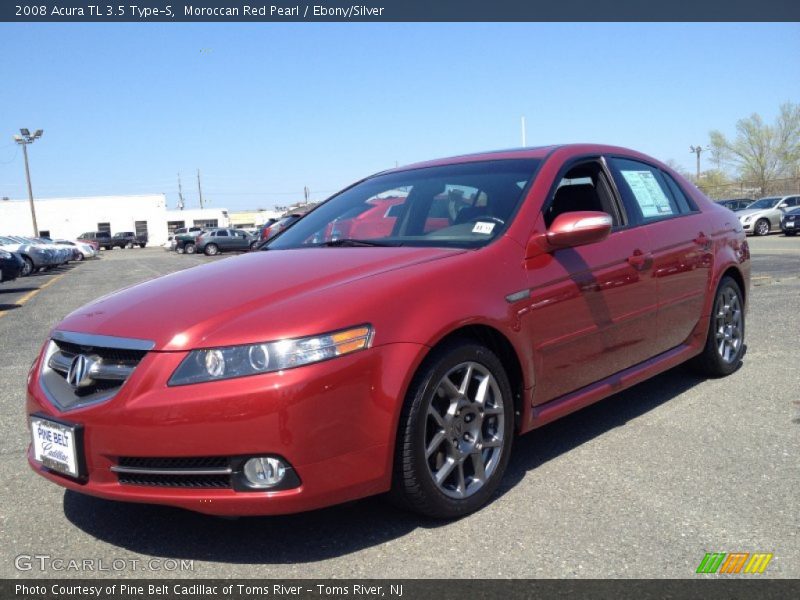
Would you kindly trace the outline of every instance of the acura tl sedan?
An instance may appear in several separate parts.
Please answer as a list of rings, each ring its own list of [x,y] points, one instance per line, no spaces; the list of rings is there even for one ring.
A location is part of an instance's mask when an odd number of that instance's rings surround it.
[[[114,500],[171,505],[218,515],[265,515],[303,511],[382,493],[411,510],[437,518],[457,518],[479,508],[491,498],[503,476],[516,437],[686,361],[711,378],[730,374],[742,364],[750,271],[749,249],[742,226],[732,212],[714,204],[672,169],[640,153],[610,146],[573,145],[494,152],[433,161],[383,172],[361,180],[314,209],[257,252],[168,275],[101,298],[71,314],[53,328],[28,376],[27,407],[32,437],[27,459],[35,472],[70,490]],[[201,302],[173,302],[189,292]]]

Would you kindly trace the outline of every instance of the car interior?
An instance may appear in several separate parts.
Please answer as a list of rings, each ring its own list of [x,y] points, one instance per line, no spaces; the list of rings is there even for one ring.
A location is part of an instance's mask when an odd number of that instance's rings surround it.
[[[605,212],[611,216],[614,227],[623,225],[622,215],[618,208],[606,176],[599,162],[594,161],[583,163],[572,168],[564,175],[557,188],[552,201],[544,210],[545,224],[549,229],[556,217],[564,213],[578,211],[594,211]]]

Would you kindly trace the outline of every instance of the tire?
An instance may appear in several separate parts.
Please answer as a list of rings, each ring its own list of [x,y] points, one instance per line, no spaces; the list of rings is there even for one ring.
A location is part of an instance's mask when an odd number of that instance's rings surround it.
[[[762,218],[757,221],[754,226],[753,231],[756,236],[765,236],[769,234],[771,228],[770,223],[768,219]]]
[[[25,277],[31,275],[34,271],[34,266],[32,261],[28,256],[23,256],[24,265],[21,272],[21,276]]]
[[[184,246],[184,250],[186,254],[192,254],[196,253],[196,248],[195,244],[187,244]]]
[[[85,260],[84,254],[80,253],[76,256],[75,260],[78,262],[81,262]]]
[[[514,434],[514,408],[510,383],[501,362],[491,350],[470,340],[456,339],[434,349],[418,370],[410,387],[401,413],[395,451],[392,488],[389,497],[396,504],[426,516],[441,519],[460,518],[475,511],[485,504],[496,490],[507,466]],[[482,386],[485,390],[484,403],[492,402],[486,409],[474,401]],[[485,474],[482,480],[478,474],[480,467]],[[467,378],[471,385],[463,386]]]
[[[139,243],[139,247],[141,248],[145,248],[146,244],[147,243]]]
[[[134,246],[135,245],[131,242],[129,242],[125,244],[124,248],[127,249],[132,249]]]
[[[206,245],[204,249],[204,253],[208,256],[214,256],[218,254],[219,253],[219,249],[217,245],[212,243],[206,244]]]
[[[731,374],[740,367],[745,350],[745,322],[744,303],[740,287],[732,277],[725,276],[721,281],[715,294],[706,343],[702,353],[691,360],[691,366],[700,374],[710,377],[722,377]]]
[[[184,254],[185,251],[184,247],[180,246],[176,246],[175,251],[178,254]]]

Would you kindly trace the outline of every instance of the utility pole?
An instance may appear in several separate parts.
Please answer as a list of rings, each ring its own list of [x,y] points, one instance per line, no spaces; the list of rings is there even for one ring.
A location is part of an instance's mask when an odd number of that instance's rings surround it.
[[[521,118],[521,133],[522,147],[525,148],[526,146],[526,125],[525,118],[523,115]]]
[[[22,128],[19,135],[13,136],[15,142],[23,146],[23,150],[25,167],[30,206],[34,237],[38,237],[39,233],[35,210],[27,151],[27,146],[42,136],[43,130],[36,130],[32,136],[28,128]]]
[[[304,186],[304,194],[305,204],[307,204],[309,203],[310,191],[308,187],[309,186]]]
[[[185,205],[185,202],[182,193],[182,187],[180,173],[178,173],[178,187],[179,199],[178,206],[179,210],[183,210]]]
[[[197,179],[199,196],[200,208],[203,209],[204,207],[202,192],[201,185],[200,175],[200,171],[198,168],[197,173]]]
[[[700,161],[701,153],[708,148],[704,148],[699,145],[697,146],[690,146],[690,152],[696,154],[696,184],[699,183],[701,170],[700,169]]]

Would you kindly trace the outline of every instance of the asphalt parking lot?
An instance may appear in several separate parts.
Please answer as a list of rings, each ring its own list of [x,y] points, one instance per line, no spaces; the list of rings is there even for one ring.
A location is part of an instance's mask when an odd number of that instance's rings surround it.
[[[179,255],[157,248],[105,251],[100,259],[0,285],[0,408],[3,412],[1,455],[4,484],[0,490],[0,577],[263,577],[297,578],[358,577],[520,577],[671,578],[692,577],[705,552],[770,552],[775,555],[762,577],[800,577],[800,546],[798,519],[800,512],[800,423],[797,308],[800,295],[800,239],[776,235],[752,240],[753,278],[747,327],[748,351],[743,368],[725,380],[702,380],[682,366],[518,439],[501,491],[485,509],[458,522],[440,523],[403,513],[377,497],[301,515],[228,520],[162,507],[109,502],[66,491],[30,473],[24,457],[29,438],[23,407],[26,373],[50,327],[70,311],[100,295],[157,276],[208,262],[208,257]],[[45,555],[53,559],[125,560],[126,568],[98,573],[43,569],[34,561],[30,571],[17,569],[19,555]],[[193,570],[178,572],[156,567],[149,559],[193,559]]]

